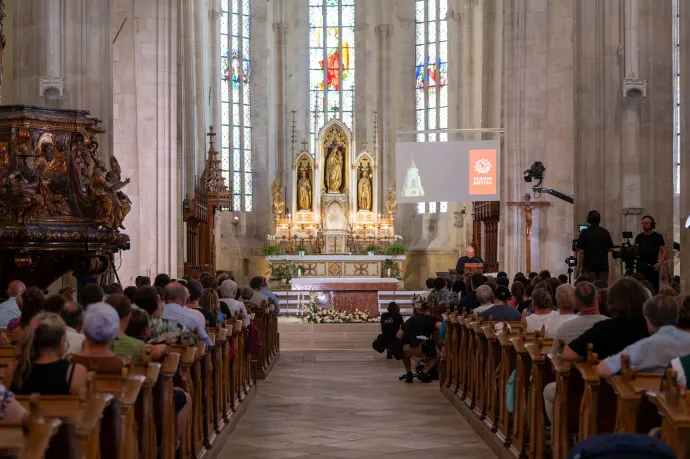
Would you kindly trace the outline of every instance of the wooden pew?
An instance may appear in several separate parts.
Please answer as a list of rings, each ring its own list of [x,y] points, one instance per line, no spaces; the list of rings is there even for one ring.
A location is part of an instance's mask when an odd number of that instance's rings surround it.
[[[519,331],[521,327],[516,328],[506,325],[501,330],[497,336],[498,342],[501,348],[499,378],[498,389],[498,399],[499,411],[498,425],[496,433],[497,437],[503,446],[509,446],[512,440],[511,421],[512,416],[508,410],[508,406],[506,400],[506,389],[512,372],[516,370],[517,354],[511,338],[519,337]]]
[[[565,342],[562,338],[558,347],[557,355],[549,354],[556,378],[556,392],[554,402],[551,431],[552,459],[565,459],[572,445],[570,439],[572,435],[577,435],[579,426],[580,407],[584,386],[581,374],[573,363],[564,361],[561,357],[565,346]]]
[[[170,352],[166,357],[162,364],[159,378],[154,387],[153,393],[154,401],[154,413],[157,433],[159,433],[161,445],[161,459],[175,459],[177,440],[176,424],[173,389],[174,385],[173,379],[177,373],[180,362],[180,354],[176,352]]]
[[[484,420],[486,415],[487,395],[486,367],[488,350],[488,342],[484,328],[485,325],[479,316],[476,321],[471,323],[473,329],[474,343],[474,364],[473,375],[474,381],[473,385],[474,389],[473,394],[475,397],[475,402],[474,411],[480,420]]]
[[[647,395],[652,403],[656,406],[661,416],[661,440],[668,444],[679,459],[690,459],[690,392],[677,383],[677,372],[672,369],[667,369],[663,392],[648,391]]]
[[[593,352],[593,346],[589,344],[586,361],[578,362],[576,366],[581,375],[584,382],[584,389],[580,412],[580,422],[578,434],[579,442],[593,436],[614,431],[617,408],[616,403],[616,397],[612,387],[606,380],[601,380],[596,373],[596,367],[599,362],[597,354]]]
[[[554,380],[547,357],[549,350],[552,348],[553,340],[541,338],[539,332],[535,332],[533,340],[525,345],[531,361],[531,378],[527,404],[528,408],[529,443],[529,457],[533,459],[542,459],[545,454],[544,401],[543,396],[543,392],[546,385]]]
[[[44,459],[52,440],[57,433],[62,423],[59,418],[47,419],[42,417],[38,395],[33,395],[29,407],[29,412],[20,423],[13,423],[4,421],[0,422],[0,456],[14,456],[20,459]]]
[[[213,332],[215,336],[215,345],[213,351],[213,372],[212,376],[213,380],[213,417],[212,421],[213,431],[218,435],[226,424],[223,423],[228,421],[227,417],[227,393],[230,388],[230,381],[227,374],[229,370],[228,351],[228,330],[218,323],[217,326]]]
[[[152,350],[150,345],[144,345],[142,349],[141,363],[137,365],[132,366],[130,374],[144,376],[145,380],[135,406],[135,415],[138,427],[138,436],[140,451],[140,459],[157,459],[157,437],[156,422],[154,412],[154,388],[156,384],[161,376],[162,364],[151,361],[151,354]]]
[[[501,392],[500,379],[498,376],[500,371],[501,353],[501,346],[495,331],[495,324],[490,319],[488,325],[482,326],[483,334],[487,341],[487,347],[484,374],[484,379],[486,390],[485,395],[486,415],[484,422],[491,432],[496,432],[498,428],[499,408],[499,393]],[[505,392],[505,385],[501,391]]]
[[[121,435],[118,450],[118,459],[126,459],[134,457],[139,454],[138,438],[135,411],[135,406],[143,387],[145,376],[141,375],[130,375],[130,362],[117,357],[90,357],[76,354],[71,357],[73,362],[80,363],[90,370],[95,372],[94,384],[98,392],[114,394],[119,406]]]
[[[453,314],[449,314],[445,322],[446,329],[445,360],[442,362],[440,384],[447,388],[453,387],[453,376],[455,372],[456,359],[452,350],[455,349],[455,331],[453,325],[453,321],[457,322],[457,315]]]
[[[184,340],[181,345],[173,345],[170,349],[180,355],[178,375],[174,385],[181,388],[192,397],[192,409],[195,403],[194,396],[194,382],[191,369],[194,364],[196,359],[197,349],[195,346],[190,346],[188,340]],[[180,459],[191,459],[192,455],[193,420],[194,416],[192,414],[192,422],[188,423],[186,431],[181,434],[177,433],[180,438]]]
[[[619,375],[614,375],[609,381],[617,397],[617,407],[615,427],[615,433],[645,433],[643,432],[638,432],[638,418],[640,408],[646,406],[645,402],[645,395],[647,391],[651,391],[656,392],[660,389],[663,375],[652,373],[638,373],[635,367],[630,365],[630,357],[624,353],[621,357],[621,370]]]
[[[512,435],[512,440],[509,446],[509,450],[512,455],[516,457],[525,457],[527,453],[528,434],[527,427],[527,397],[530,387],[530,377],[532,364],[529,352],[525,346],[528,339],[527,335],[523,333],[518,337],[514,337],[510,339],[516,353],[516,375],[515,382],[514,403],[515,409],[513,414]]]

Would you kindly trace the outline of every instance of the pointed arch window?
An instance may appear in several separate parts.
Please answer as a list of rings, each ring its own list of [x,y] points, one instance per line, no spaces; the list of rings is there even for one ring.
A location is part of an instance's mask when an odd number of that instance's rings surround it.
[[[355,64],[355,0],[309,0],[309,23],[310,27],[309,38],[310,90],[310,152],[315,155],[315,141],[319,131],[327,121],[335,118],[340,120],[351,129],[353,128],[354,112]]]
[[[416,67],[415,71],[416,87],[415,101],[416,115],[416,127],[417,131],[432,130],[444,130],[448,128],[448,100],[447,69],[448,59],[447,0],[416,0],[416,32],[415,47]],[[429,213],[447,213],[447,202],[424,202],[416,204],[416,213],[420,214]],[[423,142],[448,141],[447,133],[432,133],[418,133],[416,141]]]
[[[222,169],[225,177],[231,184],[233,192],[233,208],[237,210],[251,211],[253,207],[252,158],[251,96],[250,45],[250,22],[251,0],[221,0],[222,13],[220,26],[221,34],[221,152]]]

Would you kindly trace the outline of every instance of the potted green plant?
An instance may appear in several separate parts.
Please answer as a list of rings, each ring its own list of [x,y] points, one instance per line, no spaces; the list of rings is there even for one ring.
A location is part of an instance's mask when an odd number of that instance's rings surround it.
[[[296,252],[297,252],[299,256],[303,257],[304,255],[308,253],[308,248],[305,246],[301,245],[301,246],[296,247]]]
[[[385,252],[386,255],[397,256],[405,255],[407,251],[406,247],[400,242],[397,242],[390,244],[387,248]]]
[[[279,250],[277,246],[269,242],[262,246],[262,254],[265,256],[275,256],[279,255]]]
[[[368,254],[369,255],[374,255],[379,252],[381,251],[381,247],[377,245],[373,244],[369,244],[363,251],[363,252]]]

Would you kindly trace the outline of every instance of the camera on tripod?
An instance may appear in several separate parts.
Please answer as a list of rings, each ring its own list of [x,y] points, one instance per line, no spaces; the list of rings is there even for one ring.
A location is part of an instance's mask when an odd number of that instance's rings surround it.
[[[566,265],[570,268],[572,268],[576,266],[577,264],[577,259],[573,256],[572,255],[565,259],[565,261]]]
[[[624,263],[625,269],[625,275],[628,276],[632,275],[635,271],[636,264],[639,256],[637,246],[631,242],[632,236],[633,238],[632,232],[623,232],[623,241],[621,245],[616,247],[620,249],[618,251],[614,251],[612,255],[614,259],[619,259]]]

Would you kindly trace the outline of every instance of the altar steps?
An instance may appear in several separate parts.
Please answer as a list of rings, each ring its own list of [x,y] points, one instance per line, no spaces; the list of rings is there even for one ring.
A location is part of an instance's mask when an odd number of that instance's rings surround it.
[[[386,312],[388,305],[391,301],[395,301],[401,309],[402,316],[411,316],[413,308],[412,303],[413,297],[420,295],[426,291],[380,291],[378,294],[378,308],[379,314]],[[298,315],[300,306],[304,306],[308,305],[310,292],[305,290],[276,290],[274,292],[280,301],[281,315],[294,316]]]
[[[370,350],[372,342],[380,332],[380,324],[376,323],[350,324],[307,324],[299,322],[296,318],[280,317],[279,322],[280,346],[281,350]]]

